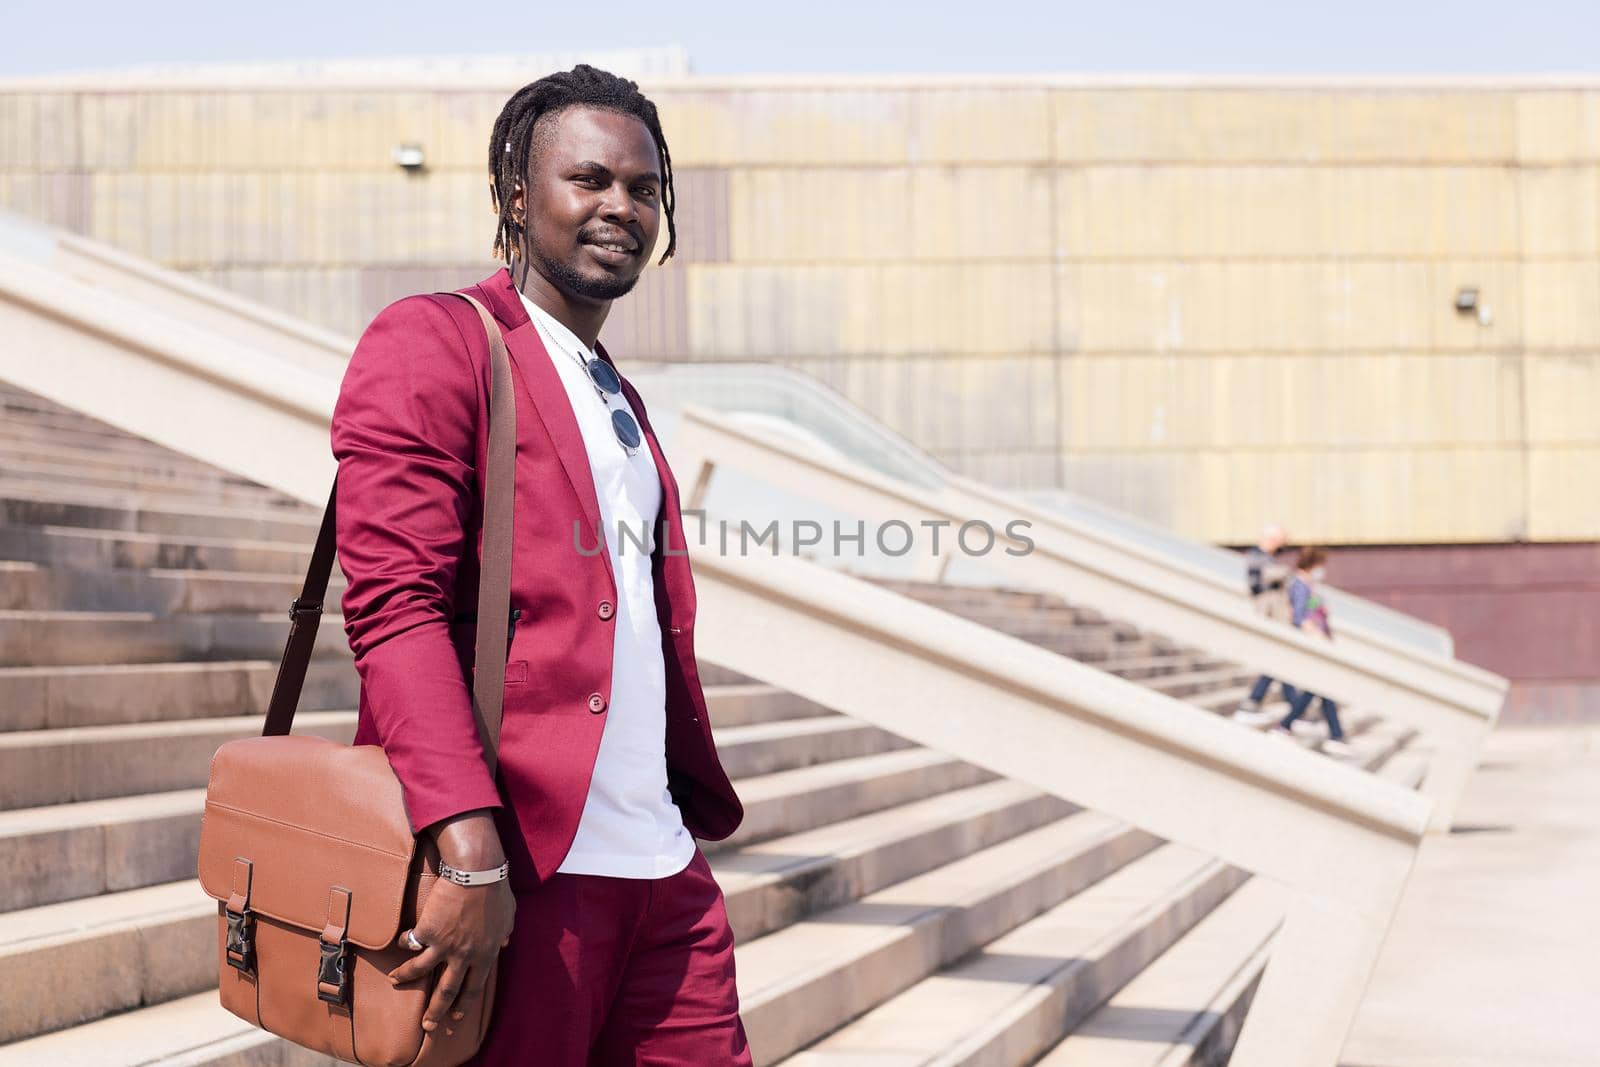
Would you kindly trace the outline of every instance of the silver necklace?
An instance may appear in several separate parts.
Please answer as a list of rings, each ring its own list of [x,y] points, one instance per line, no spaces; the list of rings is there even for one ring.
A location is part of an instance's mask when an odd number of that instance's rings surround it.
[[[619,444],[630,458],[638,454],[642,443],[642,432],[620,390],[620,378],[610,366],[593,357],[604,369],[604,374],[596,374],[592,361],[570,350],[554,331],[545,331],[550,340],[560,349],[576,361],[589,381],[602,405],[609,412],[613,431]],[[614,395],[621,404],[621,408],[612,408],[609,398]]]

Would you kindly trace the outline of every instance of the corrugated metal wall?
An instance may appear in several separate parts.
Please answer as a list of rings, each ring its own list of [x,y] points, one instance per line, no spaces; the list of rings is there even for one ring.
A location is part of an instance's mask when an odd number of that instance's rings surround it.
[[[1275,517],[1304,539],[1366,543],[1600,539],[1600,187],[1600,87],[1269,86],[1238,88],[885,81],[674,83],[654,89],[679,172],[680,256],[617,306],[605,337],[622,359],[771,360],[813,372],[958,468],[998,483],[1074,487],[1201,538],[1238,543]],[[0,203],[164,262],[354,335],[381,306],[405,293],[462,284],[488,273],[492,225],[483,172],[487,135],[505,92],[272,89],[85,89],[0,92]],[[429,169],[406,174],[389,157],[400,142],[423,145]],[[1488,321],[1453,308],[1458,288],[1477,287]]]

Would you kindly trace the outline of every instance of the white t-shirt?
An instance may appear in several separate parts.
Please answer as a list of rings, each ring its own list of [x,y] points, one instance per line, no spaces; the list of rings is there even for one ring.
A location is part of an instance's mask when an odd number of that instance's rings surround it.
[[[624,396],[602,397],[575,356],[598,359],[568,328],[520,294],[564,385],[585,444],[617,590],[612,687],[596,763],[575,839],[557,871],[643,879],[663,878],[687,867],[696,848],[668,791],[665,754],[665,687],[661,632],[656,610],[651,554],[662,495],[659,477],[647,441],[630,457],[612,429],[611,410],[630,409]]]

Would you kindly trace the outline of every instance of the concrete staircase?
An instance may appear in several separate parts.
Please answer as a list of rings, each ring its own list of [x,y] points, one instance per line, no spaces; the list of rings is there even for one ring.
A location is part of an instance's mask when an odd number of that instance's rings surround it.
[[[327,1062],[243,1025],[215,1004],[215,911],[192,878],[208,757],[219,743],[257,731],[320,514],[316,510],[10,388],[0,390],[0,921],[0,1066],[296,1067]],[[736,932],[741,1000],[758,1064],[1143,1064],[1222,1063],[1259,977],[1283,907],[1275,887],[1212,859],[710,664],[701,667],[721,753],[748,810],[739,833],[708,848]],[[905,586],[907,592],[1215,712],[1231,709],[1250,679],[1241,669],[1035,593]],[[296,729],[345,740],[353,732],[357,682],[339,618],[336,574]],[[1357,714],[1349,726],[1359,765],[1413,785],[1421,770],[1406,733]]]
[[[1138,628],[1047,593],[1018,589],[960,586],[910,580],[877,579],[880,585],[1163,693],[1199,708],[1227,717],[1244,701],[1259,673]],[[1408,728],[1385,723],[1377,709],[1341,708],[1341,721],[1357,752],[1353,757],[1338,757],[1353,765],[1383,771],[1385,776],[1415,789],[1426,771],[1427,741]],[[1306,749],[1320,749],[1327,738],[1316,701],[1294,728],[1295,737]],[[1288,707],[1275,684],[1264,709],[1286,715]],[[1272,721],[1255,727],[1270,730]]]

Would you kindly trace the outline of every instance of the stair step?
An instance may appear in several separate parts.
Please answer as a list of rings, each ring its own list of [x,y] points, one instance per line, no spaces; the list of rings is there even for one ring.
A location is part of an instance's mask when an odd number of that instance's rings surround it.
[[[260,490],[272,490],[179,453],[113,451],[97,446],[86,446],[69,438],[42,440],[24,435],[20,436],[11,434],[13,426],[0,417],[0,466],[18,462],[69,464],[76,471],[108,472],[137,474],[154,473],[159,475],[174,474],[196,477],[208,477],[220,483],[246,487],[254,485]]]
[[[1182,1067],[1189,1064],[1222,1064],[1233,1046],[1287,904],[1282,889],[1261,878],[1251,878],[1058,1044],[1034,1067]]]
[[[804,915],[850,901],[1073,813],[1072,804],[1012,781],[1002,779],[957,790],[715,855],[710,861],[725,896],[730,923],[740,944],[785,926]],[[755,892],[776,886],[777,892]]]
[[[1429,760],[1428,753],[1407,750],[1397,753],[1382,764],[1376,773],[1381,777],[1407,789],[1416,789],[1420,787],[1427,773]]]
[[[0,666],[53,666],[193,660],[229,660],[280,657],[287,637],[289,623],[287,612],[160,616],[147,612],[77,611],[0,611]],[[313,658],[350,659],[351,655],[341,616],[324,614],[313,647]]]
[[[304,576],[287,572],[268,573],[189,568],[122,568],[46,566],[30,560],[24,565],[0,571],[0,607],[9,610],[105,610],[146,611],[164,615],[196,613],[258,613],[285,611],[301,590]],[[343,580],[331,584],[324,598],[324,605],[338,605],[344,589]]]
[[[179,456],[183,455],[132,433],[69,411],[49,411],[33,405],[4,401],[0,403],[0,435],[7,441],[47,444],[58,443],[80,448],[98,448],[105,452],[116,451],[151,457]]]
[[[140,796],[0,812],[0,868],[9,874],[0,883],[0,912],[174,881],[193,876],[204,790],[194,789]]]
[[[162,662],[138,664],[23,666],[0,667],[0,739],[5,731],[76,728],[119,724],[264,714],[279,665],[275,659],[198,662]],[[299,703],[303,712],[355,707],[360,683],[352,661],[321,660],[310,663]],[[713,690],[706,691],[710,704]]]
[[[1141,655],[1125,658],[1114,658],[1101,664],[1101,668],[1126,679],[1143,681],[1154,678],[1228,666],[1225,662],[1196,653],[1183,651]]]
[[[92,491],[102,489],[140,493],[149,492],[188,498],[205,503],[223,506],[260,506],[283,500],[283,494],[268,487],[239,482],[211,472],[169,469],[159,461],[126,463],[115,467],[87,467],[78,463],[13,455],[0,455],[6,479],[13,484],[32,484],[40,487],[53,486]]]
[[[1081,812],[873,894],[806,919],[742,946],[738,962],[741,1011],[758,1064],[774,1063],[928,975],[1048,909],[1154,847],[1156,839],[1094,812]]]
[[[92,492],[51,486],[40,487],[0,478],[0,516],[6,524],[25,526],[59,525],[158,533],[282,541],[303,544],[308,556],[320,526],[320,514],[305,505],[291,507],[220,507],[157,493],[122,493],[106,490]]]
[[[215,986],[217,963],[216,906],[192,879],[0,915],[0,987],[21,995],[8,995],[0,1006],[0,1044],[71,1026],[118,1011],[169,1000]]]
[[[1199,695],[1234,689],[1253,680],[1248,673],[1237,668],[1207,669],[1160,676],[1143,682],[1147,687],[1176,698],[1189,700]]]
[[[126,723],[224,717],[264,713],[278,669],[277,659],[0,667],[0,732],[83,727]],[[728,673],[703,662],[700,668],[711,722],[720,727],[825,715],[825,708],[805,698],[759,683],[718,684],[709,680]],[[311,661],[299,703],[302,712],[354,707],[358,702],[359,680],[352,661],[343,659]]]
[[[260,734],[263,719],[255,715],[222,718],[0,733],[0,811],[204,787],[212,755],[223,742]],[[295,717],[294,732],[349,743],[356,729],[355,711],[302,711]]]
[[[914,748],[915,743],[869,723],[836,714],[734,727],[716,727],[714,737],[721,763],[730,778],[745,779],[835,761],[853,759]]]
[[[931,749],[914,748],[903,751],[838,761],[741,780],[735,784],[746,813],[740,827],[729,837],[719,842],[704,842],[701,847],[709,855],[774,837],[796,833],[955,789],[995,780],[995,774]]]
[[[0,1048],[0,1067],[156,1067],[200,1067],[339,1067],[338,1061],[308,1052],[251,1026],[222,1009],[214,992],[208,991],[6,1046]]]
[[[821,705],[792,693],[763,683],[712,684],[706,680],[709,665],[702,663],[699,668],[703,683],[709,717],[714,727],[739,726],[814,717],[828,713]]]
[[[269,540],[141,531],[56,524],[22,526],[0,524],[0,557],[34,562],[45,566],[68,566],[87,570],[174,569],[206,571],[270,573],[303,578],[315,540]]]
[[[987,943],[966,959],[951,962],[798,1055],[782,1061],[786,1067],[811,1067],[844,1063],[938,1063],[968,1067],[991,1063],[1026,1064],[1046,1050],[1244,882],[1245,874],[1187,849],[1166,844]]]

